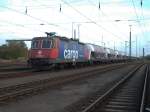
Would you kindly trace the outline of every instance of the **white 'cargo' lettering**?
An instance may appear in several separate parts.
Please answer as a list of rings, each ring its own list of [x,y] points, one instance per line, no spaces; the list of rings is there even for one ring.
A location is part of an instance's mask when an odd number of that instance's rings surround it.
[[[64,52],[64,58],[67,59],[78,59],[78,51],[76,50],[71,50],[67,49],[69,50],[65,49]]]

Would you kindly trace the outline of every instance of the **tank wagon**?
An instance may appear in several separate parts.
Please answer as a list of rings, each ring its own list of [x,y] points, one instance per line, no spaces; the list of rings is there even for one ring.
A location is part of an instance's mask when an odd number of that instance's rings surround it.
[[[84,63],[84,64],[97,63],[108,63],[113,62],[120,61],[124,60],[124,56],[122,56],[122,54],[109,48],[105,48],[101,46],[88,43],[83,43],[79,42],[79,40],[70,39],[66,37],[56,36],[57,35],[50,36],[52,35],[47,35],[47,37],[37,37],[33,38],[31,44],[31,48],[28,55],[28,64],[34,67],[39,66],[37,67],[44,66],[48,66],[67,65],[74,65]]]

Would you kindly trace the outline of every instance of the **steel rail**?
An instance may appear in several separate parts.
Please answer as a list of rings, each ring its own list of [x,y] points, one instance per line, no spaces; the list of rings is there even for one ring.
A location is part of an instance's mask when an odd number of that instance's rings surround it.
[[[32,68],[25,66],[21,66],[23,67],[9,67],[1,68],[0,66],[0,72],[4,72],[13,71],[17,71],[28,70],[32,69]]]
[[[144,64],[140,65],[137,67],[132,71],[128,73],[126,77],[125,77],[116,84],[104,94],[96,100],[90,105],[81,112],[89,112],[93,110],[98,104],[102,102],[110,95],[119,87],[122,85],[120,84],[122,84],[130,78],[137,70],[143,66],[143,65]]]
[[[141,102],[140,108],[140,112],[143,112],[144,110],[145,97],[146,93],[146,89],[148,80],[149,69],[148,65],[146,69],[146,74],[144,82],[143,92]]]

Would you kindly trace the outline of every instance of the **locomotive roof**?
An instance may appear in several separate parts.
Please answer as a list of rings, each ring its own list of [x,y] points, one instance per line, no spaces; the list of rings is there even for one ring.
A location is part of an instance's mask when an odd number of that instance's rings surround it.
[[[76,41],[81,44],[86,44],[81,42],[77,39],[69,38],[66,37],[56,36],[49,37],[45,36],[46,37],[34,37],[33,40],[36,40],[37,38],[37,40],[50,38],[58,38],[62,40],[68,41],[72,40],[70,41]]]
[[[67,41],[71,40],[78,41],[71,38],[72,39],[70,39],[66,37],[56,36],[49,37],[45,36],[47,37],[35,37],[32,39],[46,39],[44,38],[48,39],[53,38],[58,38],[62,40],[69,40]]]

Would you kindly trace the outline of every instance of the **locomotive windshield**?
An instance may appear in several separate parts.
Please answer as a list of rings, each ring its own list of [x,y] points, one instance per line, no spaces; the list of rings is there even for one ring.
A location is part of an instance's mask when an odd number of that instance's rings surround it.
[[[39,41],[37,40],[33,40],[32,43],[31,48],[35,49],[38,48],[39,45]]]
[[[52,40],[48,39],[44,39],[42,42],[42,48],[52,48]]]

